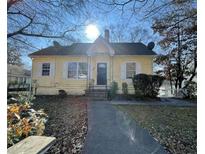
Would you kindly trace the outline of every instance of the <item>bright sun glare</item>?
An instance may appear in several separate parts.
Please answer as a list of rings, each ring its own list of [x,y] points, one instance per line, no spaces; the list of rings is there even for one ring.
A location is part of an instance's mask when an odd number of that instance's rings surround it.
[[[94,40],[99,36],[99,31],[96,25],[88,25],[86,28],[85,32],[88,39],[93,41]]]

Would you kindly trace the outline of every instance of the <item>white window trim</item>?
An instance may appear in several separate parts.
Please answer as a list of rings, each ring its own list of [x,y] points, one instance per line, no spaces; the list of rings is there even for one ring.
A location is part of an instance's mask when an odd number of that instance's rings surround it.
[[[50,77],[51,75],[51,62],[42,62],[41,67],[41,76],[44,77]],[[43,64],[49,64],[49,75],[43,75]]]
[[[88,74],[89,72],[88,71],[90,70],[87,70],[87,78],[85,79],[80,79],[78,78],[79,70],[79,63],[86,63],[88,66],[88,62],[82,61],[71,61],[67,62],[66,72],[67,70],[66,75],[66,79],[69,80],[87,80],[88,78]],[[68,78],[68,67],[69,63],[77,63],[77,71],[76,69],[77,73],[77,78]],[[87,67],[87,69],[88,69],[88,68]]]
[[[87,80],[89,76],[89,66],[88,62],[77,62],[77,80]],[[87,78],[85,79],[80,79],[78,78],[79,76],[78,77],[79,73],[79,63],[86,63],[87,65]]]
[[[70,63],[77,63],[77,68],[76,72],[77,70],[76,75],[78,77],[78,62],[73,61],[71,62],[70,60],[68,63],[67,61],[66,74],[67,79],[72,80],[77,80],[78,78],[69,78],[68,75],[68,67]]]
[[[125,62],[125,66],[126,64],[125,69],[126,69],[125,72],[125,76],[126,80],[133,80],[131,78],[127,78],[127,64],[130,63],[135,63],[135,75],[137,71],[137,66],[136,68],[137,63],[134,61],[127,61],[129,62]]]
[[[126,61],[124,62],[126,66],[127,63],[135,63],[136,66],[136,70],[135,74],[136,73],[139,71],[141,72],[141,63],[140,62],[132,61]],[[125,72],[125,77],[124,81],[128,83],[129,84],[133,83],[132,82],[132,79],[127,78],[126,71],[127,73],[126,67],[125,65],[125,70],[124,74]],[[140,66],[140,70],[137,70],[138,69],[137,64],[139,64]]]
[[[55,77],[55,69],[56,65],[55,61],[45,61],[41,62],[37,62],[37,71],[35,71],[32,69],[33,70],[31,75],[37,77],[45,78],[49,78],[53,77],[51,78]],[[48,76],[42,75],[42,68],[44,63],[49,63],[50,65],[50,70],[48,71],[50,71]],[[32,63],[32,67],[33,69],[33,65]]]

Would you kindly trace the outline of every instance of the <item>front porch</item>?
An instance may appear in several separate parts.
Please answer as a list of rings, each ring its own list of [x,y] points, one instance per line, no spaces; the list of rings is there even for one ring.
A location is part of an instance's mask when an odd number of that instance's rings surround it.
[[[89,49],[86,54],[87,54],[88,73],[87,80],[87,87],[85,91],[86,96],[88,96],[95,100],[107,100],[108,98],[108,93],[110,89],[111,82],[113,81],[113,61],[114,51],[110,46],[106,40],[100,37],[99,37]]]
[[[89,97],[93,100],[103,100],[101,101],[105,100],[108,100],[109,98],[109,94],[110,86],[106,85],[89,85],[89,88],[85,90],[85,95]]]

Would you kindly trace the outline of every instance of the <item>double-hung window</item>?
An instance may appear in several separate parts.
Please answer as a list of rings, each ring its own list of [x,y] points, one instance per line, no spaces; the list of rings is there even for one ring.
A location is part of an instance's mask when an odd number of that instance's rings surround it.
[[[130,63],[126,63],[126,79],[131,79],[136,73],[136,63],[132,62],[128,62]]]
[[[88,71],[88,64],[83,62],[79,62],[78,65],[78,79],[87,79]]]
[[[68,78],[73,78],[73,79],[77,78],[77,63],[75,62],[72,62],[68,63]]]
[[[84,62],[69,62],[68,65],[68,76],[66,76],[70,79],[87,79],[88,71],[88,64]]]
[[[50,63],[43,63],[42,66],[42,76],[49,76],[50,74]]]

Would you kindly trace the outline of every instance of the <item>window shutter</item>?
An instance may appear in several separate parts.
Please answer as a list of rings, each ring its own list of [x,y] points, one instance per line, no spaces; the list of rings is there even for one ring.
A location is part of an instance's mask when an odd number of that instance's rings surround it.
[[[63,70],[62,75],[63,75],[63,79],[67,79],[68,71],[68,62],[64,62],[63,66]]]
[[[91,69],[91,64],[88,64],[88,79],[91,79],[91,73],[92,67]]]
[[[141,72],[141,64],[140,63],[136,63],[136,74],[140,74]]]
[[[121,66],[121,79],[124,80],[126,79],[126,63],[122,63]]]
[[[36,75],[37,77],[41,77],[42,75],[42,64],[43,63],[39,62],[37,64],[37,70]]]
[[[53,77],[54,77],[55,73],[55,62],[51,62],[50,65],[50,76]]]

